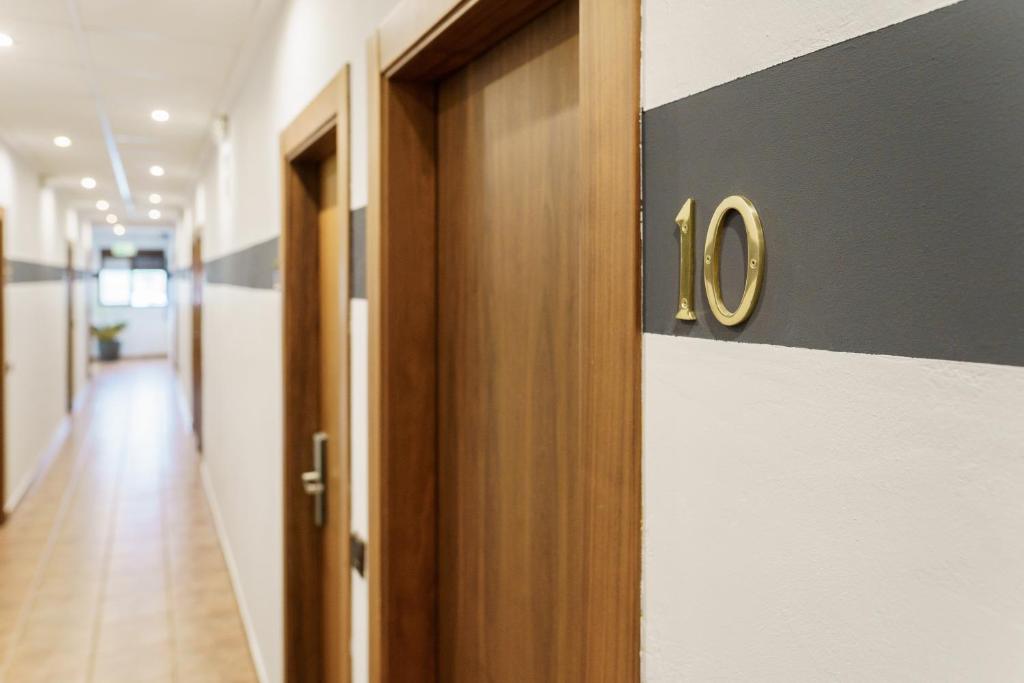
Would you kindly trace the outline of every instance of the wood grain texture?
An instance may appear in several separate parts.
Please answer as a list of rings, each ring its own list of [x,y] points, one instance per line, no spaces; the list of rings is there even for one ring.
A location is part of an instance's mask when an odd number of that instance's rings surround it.
[[[4,248],[6,224],[4,207],[0,207],[0,525],[6,521],[6,450],[6,388],[7,362],[5,341],[6,337],[6,290],[8,279],[8,267]]]
[[[348,575],[349,479],[349,336],[348,331],[349,269],[349,158],[348,71],[346,66],[281,135],[285,214],[281,240],[283,320],[285,424],[284,465],[285,511],[285,677],[289,682],[350,680],[349,654],[350,604]],[[313,523],[312,500],[301,488],[301,473],[312,468],[311,438],[319,430],[328,434],[325,525],[318,529]]]
[[[578,537],[580,519],[566,506],[576,499],[572,466],[578,459],[578,289],[580,232],[577,6],[571,1],[560,4],[440,84],[439,108],[438,247],[439,599],[440,681],[562,681],[573,656],[566,645],[574,636],[576,619],[569,613],[570,588],[580,577]]]
[[[382,397],[382,382],[381,345],[375,341],[381,338],[382,322],[380,300],[381,278],[381,214],[382,210],[381,125],[381,75],[378,32],[374,31],[367,43],[368,201],[366,211],[366,292],[368,304],[367,392],[368,398],[368,530],[366,566],[368,589],[368,627],[369,655],[368,666],[370,682],[385,681],[386,666],[381,654],[385,651],[383,620],[384,609],[382,575],[377,569],[383,565],[381,533],[385,516],[381,483],[381,463],[383,442],[380,431],[385,407]]]
[[[551,104],[540,77],[526,79],[530,96],[509,99],[501,106],[473,104],[472,76],[443,85],[439,104],[434,99],[439,74],[479,59],[472,71],[521,38],[499,24],[507,8],[498,0],[469,0],[428,27],[421,26],[400,66],[388,62],[379,38],[370,44],[370,203],[368,210],[368,292],[370,308],[370,517],[371,681],[496,680],[639,680],[640,502],[639,329],[639,0],[579,0],[578,77],[578,133],[540,150],[535,137],[566,122],[555,115],[518,128],[512,122]],[[471,6],[481,24],[473,33],[489,37],[466,52],[466,36],[438,26]],[[559,158],[570,143],[578,152],[576,176],[555,162],[550,169],[534,167],[553,152]],[[523,392],[555,405],[555,416],[532,412]],[[488,88],[503,89],[517,48],[510,48],[507,74],[494,73]],[[543,257],[515,239],[522,234],[541,241]],[[387,23],[401,22],[404,8],[427,3],[410,0],[398,7]],[[552,234],[535,235],[533,222],[559,226]],[[551,297],[530,299],[538,278]],[[459,149],[459,132],[473,135],[468,150]],[[553,370],[556,359],[571,364],[563,375]],[[544,362],[553,381],[537,383]],[[562,212],[572,205],[576,213],[567,226]],[[567,316],[561,328],[551,313],[557,309]],[[531,60],[519,53],[519,68],[531,69]],[[575,2],[551,11],[576,13]],[[510,272],[518,264],[522,280],[514,284]],[[459,90],[469,99],[458,113]],[[576,240],[575,264],[566,241]],[[558,452],[552,463],[539,456]],[[537,13],[552,5],[537,1]]]
[[[294,165],[286,160],[284,166],[286,222],[281,239],[281,249],[284,346],[284,466],[285,648],[285,680],[294,683],[324,679],[321,646],[322,620],[319,584],[323,562],[319,531],[313,526],[311,501],[301,487],[301,474],[311,467],[310,443],[312,435],[320,428],[321,404],[320,396],[319,263],[317,239],[318,212],[317,197],[319,183],[316,165]]]
[[[343,251],[339,216],[338,177],[338,158],[333,154],[320,163],[318,171],[319,189],[319,275],[321,370],[321,402],[320,429],[329,435],[326,457],[327,489],[325,521],[321,532],[323,548],[322,591],[324,681],[340,681],[346,675],[347,658],[342,657],[340,648],[327,645],[347,642],[338,629],[348,630],[347,611],[342,619],[341,577],[348,575],[341,563],[342,540],[346,535],[348,496],[341,483],[347,480],[347,458],[345,462],[338,456],[345,445],[338,443],[339,436],[348,433],[341,424],[345,419],[342,406],[348,406],[342,394],[347,394],[347,352],[343,363],[339,351],[348,339],[342,335],[342,318],[347,315],[347,286],[340,282],[342,272],[340,255]]]
[[[406,0],[389,17],[380,30],[384,69],[389,76],[418,81],[438,79],[463,66],[513,33],[544,11],[558,2],[558,0],[509,0],[499,3],[482,0],[463,0],[457,3],[450,0]]]
[[[640,165],[640,0],[582,0],[580,6],[580,67],[582,222],[587,228],[581,235],[580,330],[582,367],[581,406],[582,436],[578,476],[583,485],[583,565],[586,569],[576,597],[584,613],[578,627],[584,647],[581,671],[572,680],[592,682],[640,680],[641,448]]]
[[[202,398],[203,394],[202,383],[203,376],[202,365],[202,318],[204,267],[202,256],[201,233],[194,236],[192,241],[191,296],[192,340],[191,348],[192,360],[192,406],[193,432],[195,436],[197,450],[201,452],[203,445],[203,430],[202,425],[203,405]]]
[[[370,367],[370,432],[372,497],[378,509],[371,519],[372,562],[369,571],[375,614],[370,623],[377,642],[371,653],[371,681],[432,681],[436,674],[436,343],[435,125],[433,84],[384,81],[380,85],[379,186],[387,188],[388,201],[381,203],[380,213],[370,212],[368,226],[368,290],[371,344]]]

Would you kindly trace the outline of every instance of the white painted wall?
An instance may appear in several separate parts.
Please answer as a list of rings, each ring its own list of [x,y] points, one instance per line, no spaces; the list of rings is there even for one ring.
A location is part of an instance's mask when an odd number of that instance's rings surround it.
[[[63,427],[66,395],[66,295],[63,281],[8,284],[5,288],[5,359],[11,368],[6,377],[5,397],[6,455],[5,507],[9,509],[16,504],[35,477]],[[63,267],[66,259],[64,207],[54,190],[42,186],[38,174],[0,143],[0,205],[5,211],[4,246],[6,258]]]
[[[350,311],[350,354],[351,412],[350,430],[351,530],[365,541],[369,538],[369,519],[368,358],[368,304],[366,300],[352,300]],[[369,593],[367,580],[352,569],[351,580],[351,592],[352,628],[351,651],[354,683],[365,683],[369,682]]]
[[[227,553],[252,641],[254,659],[265,680],[280,681],[283,676],[283,566],[281,453],[282,431],[281,355],[279,346],[281,297],[277,291],[210,285],[205,290],[203,339],[204,395],[204,463],[216,512],[228,545]]]
[[[799,349],[646,334],[644,338],[644,658],[647,681],[714,680],[744,681],[885,680],[1007,681],[1024,679],[1024,437],[1024,368]]]
[[[207,283],[204,310],[205,459],[211,498],[219,513],[225,550],[233,560],[240,603],[247,617],[254,653],[267,682],[283,680],[281,492],[281,366],[280,296],[278,292]],[[366,45],[372,31],[397,0],[291,0],[259,42],[243,84],[228,109],[229,131],[223,146],[210,154],[192,207],[195,225],[202,228],[205,260],[215,259],[280,235],[281,200],[279,134],[346,62],[351,66],[351,207],[365,206],[367,194],[367,154]],[[365,387],[353,395],[353,433],[354,446],[361,437],[364,445],[353,451],[352,471],[365,471]],[[366,681],[366,607],[357,608],[353,632],[355,681]],[[365,323],[359,331],[353,324],[353,347],[365,348]],[[365,579],[354,580],[355,600],[366,599]],[[186,386],[188,370],[182,354],[179,369]],[[179,333],[179,349],[185,341],[183,324]],[[365,521],[365,490],[360,511]]]
[[[122,358],[141,358],[166,357],[169,352],[169,344],[170,326],[174,312],[171,307],[159,308],[106,307],[97,305],[93,309],[92,320],[95,325],[107,325],[124,322],[127,326],[120,337]],[[94,352],[98,355],[98,348],[94,348]]]
[[[1001,681],[1024,679],[1024,442],[1024,368],[832,352],[644,334],[644,439],[643,662],[646,681],[915,681],[922,680]],[[827,46],[952,3],[945,0],[783,1],[646,0],[644,4],[644,104],[652,108]]]
[[[763,0],[754,3],[740,0],[643,0],[643,69],[644,109],[650,109],[846,40],[892,25],[943,6],[954,4],[957,0]]]

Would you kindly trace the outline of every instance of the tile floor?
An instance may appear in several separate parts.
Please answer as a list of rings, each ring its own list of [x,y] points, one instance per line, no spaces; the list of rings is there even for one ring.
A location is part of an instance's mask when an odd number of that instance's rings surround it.
[[[4,683],[75,683],[256,681],[244,631],[199,476],[198,459],[176,406],[175,380],[169,365],[162,362],[130,362],[102,368],[84,405],[77,414],[63,449],[0,531],[0,680]]]

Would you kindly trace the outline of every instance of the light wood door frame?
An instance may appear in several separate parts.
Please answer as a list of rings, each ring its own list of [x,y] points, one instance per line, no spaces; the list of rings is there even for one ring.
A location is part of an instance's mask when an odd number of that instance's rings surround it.
[[[552,0],[403,0],[373,37],[369,47],[370,196],[367,217],[369,332],[370,543],[369,550],[371,680],[375,682],[437,679],[437,348],[436,303],[437,197],[436,84],[442,77],[461,67],[557,3]],[[640,301],[640,0],[579,0],[579,57],[581,178],[580,311],[580,454],[578,468],[580,518],[570,522],[580,535],[570,560],[587,569],[568,600],[572,630],[566,641],[568,666],[561,681],[639,681],[640,621],[640,437],[641,306]]]
[[[204,268],[202,257],[202,231],[197,229],[192,238],[191,293],[191,314],[192,318],[191,333],[192,405],[192,420],[197,449],[201,454],[203,447],[203,424],[202,420],[203,410],[202,318],[203,296]]]
[[[285,130],[280,137],[284,202],[280,254],[283,306],[284,432],[285,680],[292,683],[349,681],[350,675],[349,640],[350,623],[349,574],[349,279],[350,206],[349,195],[349,76],[347,65]],[[324,527],[314,527],[311,498],[302,491],[301,473],[311,469],[311,438],[318,430],[328,433],[326,511]],[[320,224],[320,164],[332,155],[337,157],[337,225],[334,231]]]

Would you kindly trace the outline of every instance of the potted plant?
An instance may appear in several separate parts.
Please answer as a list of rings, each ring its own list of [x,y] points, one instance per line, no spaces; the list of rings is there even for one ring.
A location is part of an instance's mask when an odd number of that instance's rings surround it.
[[[96,326],[91,326],[91,333],[98,339],[99,353],[99,359],[102,361],[114,361],[118,359],[120,355],[120,342],[117,338],[126,327],[126,323],[122,322],[116,324]]]

